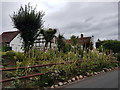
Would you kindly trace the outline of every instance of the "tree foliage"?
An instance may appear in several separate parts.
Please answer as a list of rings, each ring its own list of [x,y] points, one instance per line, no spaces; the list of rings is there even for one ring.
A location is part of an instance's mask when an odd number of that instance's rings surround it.
[[[46,39],[45,46],[47,48],[49,41],[50,43],[50,49],[51,47],[52,39],[54,38],[57,31],[57,29],[48,28],[50,29],[46,30],[41,30],[41,34],[43,34],[45,41]]]
[[[12,47],[8,46],[7,43],[1,43],[0,47],[0,51],[6,52],[7,51],[12,50]]]
[[[66,42],[63,50],[64,54],[65,53],[70,51],[72,47],[71,48],[71,44],[67,43]]]
[[[64,39],[63,35],[61,35],[59,34],[57,38],[57,43],[58,51],[63,51],[64,47],[65,47],[65,43],[63,39]]]
[[[114,40],[108,40],[100,41],[100,40],[96,42],[96,48],[100,48],[102,46],[104,49],[111,50],[115,53],[119,53],[120,51],[120,41]]]
[[[78,42],[78,38],[80,37],[73,35],[72,35],[70,39],[72,41],[72,45],[75,46],[76,46]]]
[[[65,53],[71,50],[71,44],[65,42],[64,39],[63,35],[61,35],[59,34],[57,38],[57,47],[59,52],[64,52]]]
[[[14,27],[18,29],[20,32],[20,34],[23,40],[23,45],[25,52],[28,52],[30,48],[31,50],[32,46],[33,48],[34,42],[37,38],[40,33],[40,31],[43,27],[43,25],[44,21],[42,19],[44,15],[44,12],[42,11],[37,12],[36,10],[36,6],[35,8],[32,8],[32,6],[30,6],[29,2],[27,6],[26,4],[24,9],[23,6],[21,6],[18,12],[14,12],[13,16],[11,16],[11,18],[14,24]]]

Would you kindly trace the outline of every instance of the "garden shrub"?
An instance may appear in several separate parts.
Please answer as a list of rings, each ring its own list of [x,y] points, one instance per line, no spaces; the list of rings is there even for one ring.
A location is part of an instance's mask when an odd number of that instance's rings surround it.
[[[71,45],[68,43],[66,43],[64,47],[63,52],[66,53],[70,51],[71,49]]]
[[[32,49],[31,53],[34,54],[31,56],[37,60],[35,61],[41,60],[41,55],[43,52],[39,50],[35,49]]]
[[[15,54],[17,53],[13,51],[7,51],[6,53],[6,57],[9,59],[14,59]]]
[[[23,86],[22,81],[18,79],[18,78],[17,76],[13,82],[12,80],[12,84],[10,88],[26,88],[24,87]]]
[[[38,76],[34,78],[31,82],[31,84],[34,88],[36,86],[37,88],[37,85],[39,89],[40,88],[44,86],[44,87],[53,85],[54,84],[54,80],[52,76],[50,75],[52,74],[43,74],[45,75]]]
[[[117,53],[117,61],[120,61],[120,53]]]
[[[1,56],[5,56],[6,54],[6,52],[0,52],[1,54]]]
[[[50,55],[49,52],[45,52],[43,53],[39,56],[38,57],[37,59],[42,60],[48,61],[50,58],[49,59]]]
[[[17,61],[21,62],[26,59],[25,58],[25,57],[24,53],[22,53],[18,52],[17,54],[16,52],[15,58]]]
[[[8,70],[6,77],[9,78],[16,76],[15,75],[13,72],[9,71]]]

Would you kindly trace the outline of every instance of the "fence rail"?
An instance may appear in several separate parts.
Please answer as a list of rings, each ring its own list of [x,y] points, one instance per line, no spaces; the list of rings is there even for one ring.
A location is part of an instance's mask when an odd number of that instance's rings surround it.
[[[59,63],[55,63],[45,64],[36,65],[23,67],[7,68],[8,69],[0,69],[0,71],[11,71],[21,69],[31,68],[40,67],[51,66],[55,65],[68,64],[76,62],[82,62],[84,60],[79,60],[77,61],[72,61]],[[47,72],[45,73],[41,73],[33,74],[25,76],[22,76],[17,79],[23,79],[36,76],[43,75],[48,73],[52,73],[51,72]],[[15,80],[15,78],[7,78],[9,79],[0,80],[0,82],[4,82],[11,81]]]
[[[77,61],[73,61],[69,62],[71,61],[67,62],[57,63],[43,64],[30,66],[22,67],[9,68],[5,69],[0,69],[0,71],[10,71],[20,69],[32,68],[39,67],[51,66],[55,65],[68,64],[76,62],[83,62],[83,60],[79,60]],[[33,74],[25,76],[22,76],[17,79],[25,79],[31,77],[42,75],[49,73],[53,73],[51,72],[44,72],[46,73],[41,73]],[[15,80],[15,78],[7,78],[9,79],[0,80],[0,82],[6,82]],[[116,61],[111,62],[114,63],[120,63],[120,62]],[[88,67],[93,65],[87,65],[89,66],[85,66]],[[82,68],[80,66],[77,68]],[[92,64],[95,65],[97,64]]]
[[[32,68],[39,67],[50,66],[57,65],[70,63],[74,63],[75,61],[70,61],[72,62],[68,62],[56,63],[44,64],[29,66],[21,67],[10,68],[4,69],[0,69],[0,71],[10,71],[20,69]],[[78,60],[80,61],[76,61],[79,62],[82,62],[82,60]]]
[[[25,79],[31,77],[42,75],[49,73],[51,72],[47,72],[45,73],[41,73],[33,74],[25,76],[22,76],[17,79]],[[12,78],[8,79],[0,80],[0,82],[4,82],[11,81],[15,80],[15,78]]]

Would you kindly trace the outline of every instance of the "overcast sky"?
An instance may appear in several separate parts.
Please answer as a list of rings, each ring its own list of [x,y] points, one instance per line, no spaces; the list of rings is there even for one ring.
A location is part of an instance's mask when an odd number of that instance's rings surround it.
[[[50,3],[50,0],[44,0],[38,1],[34,2],[32,0],[31,4],[34,8],[37,3],[37,11],[39,11],[43,10],[45,13],[45,15],[43,19],[45,22],[44,24],[45,28],[51,27],[52,28],[56,28],[58,29],[58,33],[64,34],[65,39],[66,38],[70,38],[71,35],[79,35],[83,32],[84,36],[91,36],[93,35],[95,40],[99,39],[98,38],[102,40],[107,39],[118,39],[118,3],[116,2],[72,2],[60,0],[52,0]],[[2,31],[0,31],[0,35],[3,32],[8,31],[15,30],[17,29],[13,28],[13,24],[11,20],[9,15],[12,15],[14,11],[18,11],[21,5],[23,5],[23,6],[29,2],[27,1],[25,2],[2,2],[1,6],[2,4]]]

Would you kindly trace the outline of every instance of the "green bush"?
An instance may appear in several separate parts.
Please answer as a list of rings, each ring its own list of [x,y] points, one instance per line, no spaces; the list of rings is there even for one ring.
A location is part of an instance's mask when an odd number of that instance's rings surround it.
[[[34,78],[31,82],[31,86],[40,88],[44,86],[45,87],[50,86],[54,84],[54,81],[51,75],[49,74],[43,74],[45,75],[41,75]]]
[[[117,61],[120,61],[120,53],[118,53],[117,56]]]
[[[14,57],[16,53],[15,52],[11,50],[12,51],[7,51],[6,53],[6,57],[9,59],[14,59]]]
[[[6,54],[6,52],[0,52],[1,54],[1,56],[5,56]]]
[[[31,57],[36,59],[36,61],[41,60],[41,55],[43,52],[39,50],[35,49],[32,49],[31,52]]]
[[[22,53],[18,52],[17,54],[16,52],[15,58],[17,61],[21,62],[26,59],[25,58],[25,57],[24,53]]]
[[[63,50],[64,54],[65,53],[70,51],[71,49],[71,44],[67,43],[66,42]]]

